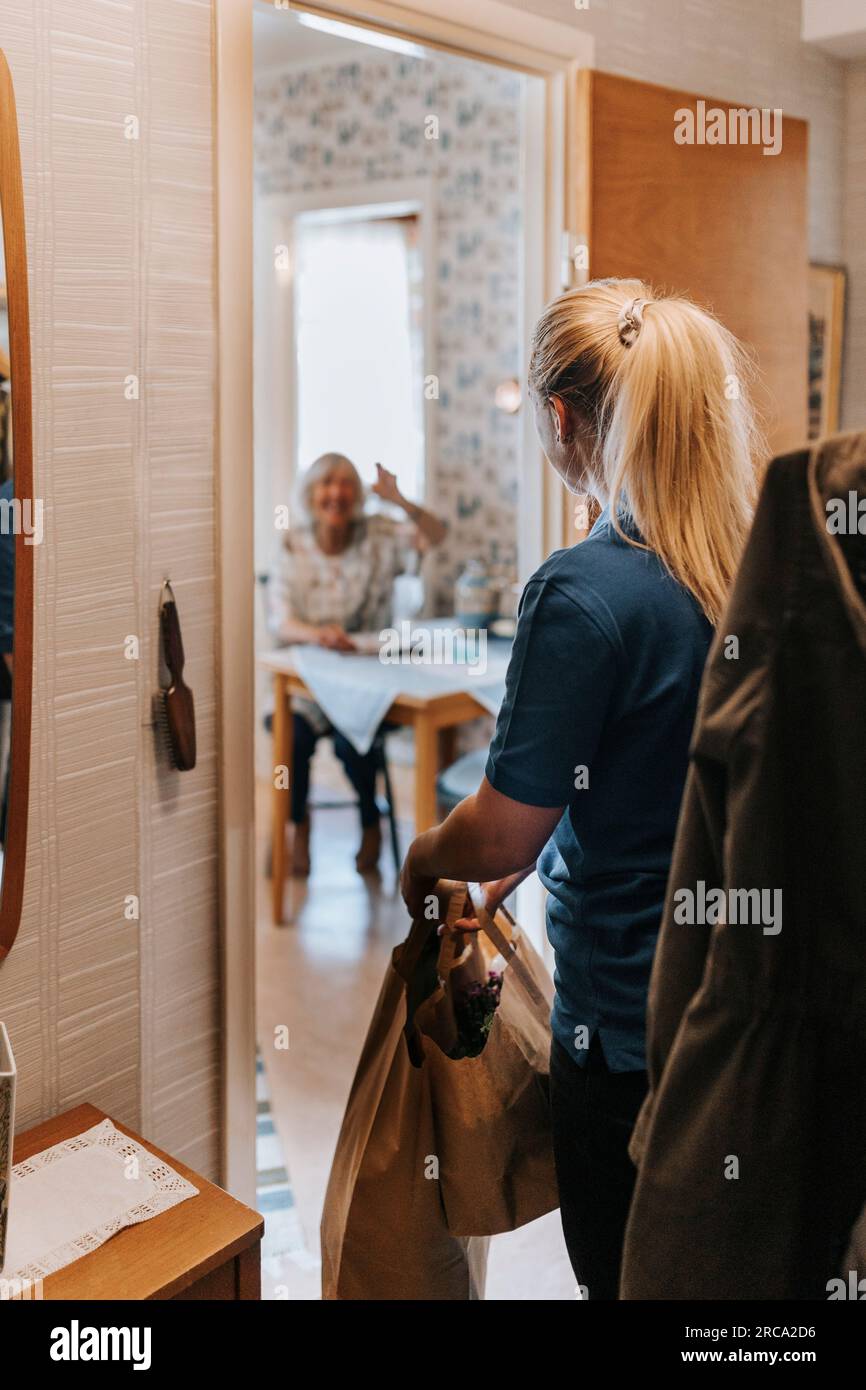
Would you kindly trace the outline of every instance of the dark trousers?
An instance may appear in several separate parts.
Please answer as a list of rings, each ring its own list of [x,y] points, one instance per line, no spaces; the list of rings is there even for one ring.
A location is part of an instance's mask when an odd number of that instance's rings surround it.
[[[364,828],[377,824],[380,819],[376,798],[376,779],[379,766],[379,755],[374,746],[366,755],[361,755],[343,735],[335,730],[332,735],[335,751],[358,797],[361,821]],[[310,763],[320,735],[301,714],[293,712],[294,744],[291,786],[291,818],[294,823],[301,823],[306,819],[310,774]]]
[[[569,1257],[578,1282],[590,1299],[613,1300],[617,1298],[625,1228],[637,1172],[626,1149],[648,1085],[646,1071],[615,1073],[608,1070],[597,1033],[592,1039],[585,1067],[580,1065],[555,1038],[552,1043],[550,1069],[553,1140],[562,1225]]]

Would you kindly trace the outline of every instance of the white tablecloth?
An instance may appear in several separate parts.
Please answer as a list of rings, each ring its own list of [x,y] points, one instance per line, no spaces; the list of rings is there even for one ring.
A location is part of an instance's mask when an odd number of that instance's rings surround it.
[[[74,1138],[61,1142],[18,1164],[12,1170],[6,1255],[2,1278],[34,1283],[97,1248],[120,1229],[146,1220],[198,1194],[198,1189],[136,1141],[122,1133],[107,1119]]]
[[[262,663],[272,670],[294,671],[301,677],[331,724],[343,734],[362,755],[369,750],[378,728],[393,702],[402,695],[431,696],[463,692],[471,694],[484,709],[496,716],[504,696],[506,671],[511,650],[511,642],[492,639],[487,642],[484,665],[458,661],[412,664],[407,651],[399,664],[384,663],[376,656],[334,652],[315,646],[297,646],[261,655]]]

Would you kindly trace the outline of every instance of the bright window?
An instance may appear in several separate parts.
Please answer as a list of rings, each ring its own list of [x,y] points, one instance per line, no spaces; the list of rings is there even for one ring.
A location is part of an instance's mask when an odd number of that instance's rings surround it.
[[[297,468],[302,471],[324,452],[340,452],[352,460],[366,483],[374,481],[376,461],[395,473],[405,496],[420,501],[424,492],[423,345],[417,216],[336,220],[300,217],[296,224],[296,334],[298,405]]]

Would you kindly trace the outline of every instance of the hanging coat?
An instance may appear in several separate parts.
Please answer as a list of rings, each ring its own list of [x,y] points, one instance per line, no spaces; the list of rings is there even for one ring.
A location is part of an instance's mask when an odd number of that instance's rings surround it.
[[[866,1199],[866,435],[844,435],[772,462],[741,567],[705,673],[649,999],[648,1048],[650,1091],[633,1134],[631,1153],[640,1170],[626,1236],[621,1292],[625,1299],[827,1299],[842,1269],[850,1234]]]

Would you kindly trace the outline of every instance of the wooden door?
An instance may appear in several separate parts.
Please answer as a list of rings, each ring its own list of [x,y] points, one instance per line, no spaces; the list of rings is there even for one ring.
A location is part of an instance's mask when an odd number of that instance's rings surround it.
[[[807,123],[782,113],[780,153],[764,154],[764,143],[696,143],[700,136],[718,135],[721,123],[709,113],[718,108],[729,118],[737,104],[586,70],[578,75],[578,97],[569,158],[569,221],[588,249],[588,278],[635,276],[662,290],[683,294],[711,310],[754,352],[762,381],[755,395],[774,453],[803,444],[807,428]],[[682,111],[693,111],[695,143],[678,143],[675,134],[689,133]],[[765,135],[773,130],[768,114]],[[734,134],[747,128],[737,123]]]

